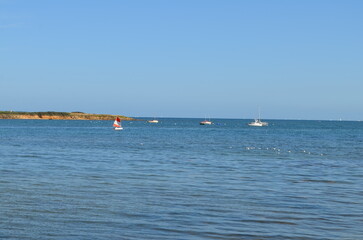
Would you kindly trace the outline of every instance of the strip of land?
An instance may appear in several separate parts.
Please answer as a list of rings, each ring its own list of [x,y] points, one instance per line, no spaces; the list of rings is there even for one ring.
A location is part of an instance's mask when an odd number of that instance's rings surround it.
[[[0,119],[33,119],[56,120],[113,120],[117,117],[118,117],[122,120],[135,120],[135,119],[128,117],[119,115],[99,114],[92,114],[80,112],[22,112],[4,111],[0,111]]]

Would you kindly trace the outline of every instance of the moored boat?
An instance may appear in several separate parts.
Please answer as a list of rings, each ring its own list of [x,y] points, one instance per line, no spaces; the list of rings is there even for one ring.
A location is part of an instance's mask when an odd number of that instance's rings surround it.
[[[254,122],[249,123],[248,125],[251,126],[256,126],[260,127],[264,126],[268,126],[268,123],[267,122],[263,122],[259,119],[255,119]]]
[[[121,125],[121,121],[119,117],[116,117],[116,118],[113,124],[114,130],[123,130],[122,126]]]
[[[159,121],[155,119],[147,121],[150,123],[158,123]]]
[[[210,125],[213,123],[211,121],[205,120],[203,121],[202,122],[201,120],[200,125]]]
[[[259,115],[258,119],[256,119],[252,122],[247,124],[250,126],[262,127],[263,126],[268,126],[268,122],[265,122],[261,121],[260,112],[260,108],[259,111]]]

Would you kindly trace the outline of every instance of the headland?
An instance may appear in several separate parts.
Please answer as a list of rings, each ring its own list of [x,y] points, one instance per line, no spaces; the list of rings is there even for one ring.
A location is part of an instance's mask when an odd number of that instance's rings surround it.
[[[120,115],[98,114],[94,114],[79,112],[54,112],[50,111],[46,112],[24,112],[4,111],[0,111],[0,119],[32,119],[55,120],[113,120],[117,117],[118,117],[122,120],[137,120],[132,118]]]

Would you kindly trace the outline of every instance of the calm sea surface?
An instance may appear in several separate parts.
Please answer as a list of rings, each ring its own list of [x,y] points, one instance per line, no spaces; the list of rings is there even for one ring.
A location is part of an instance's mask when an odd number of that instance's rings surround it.
[[[305,121],[269,121],[271,126],[260,128],[246,126],[248,120],[213,120],[215,124],[211,126],[200,126],[198,122],[205,119],[161,119],[158,125],[141,121],[123,122],[124,131],[114,131],[111,126],[113,121],[0,120],[0,239],[184,239],[188,240],[211,239],[363,239],[363,122]]]

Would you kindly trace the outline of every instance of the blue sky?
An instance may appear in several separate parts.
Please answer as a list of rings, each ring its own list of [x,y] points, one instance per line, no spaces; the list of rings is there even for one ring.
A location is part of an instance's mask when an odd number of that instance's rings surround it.
[[[363,120],[363,1],[306,0],[302,1],[264,0],[257,1],[231,0],[184,0],[180,1],[158,0],[125,1],[121,0],[64,0],[60,1],[40,0],[0,0],[0,110],[29,111],[81,111],[85,112],[119,114],[128,116],[254,118],[261,107],[262,118],[289,119],[341,119]]]

